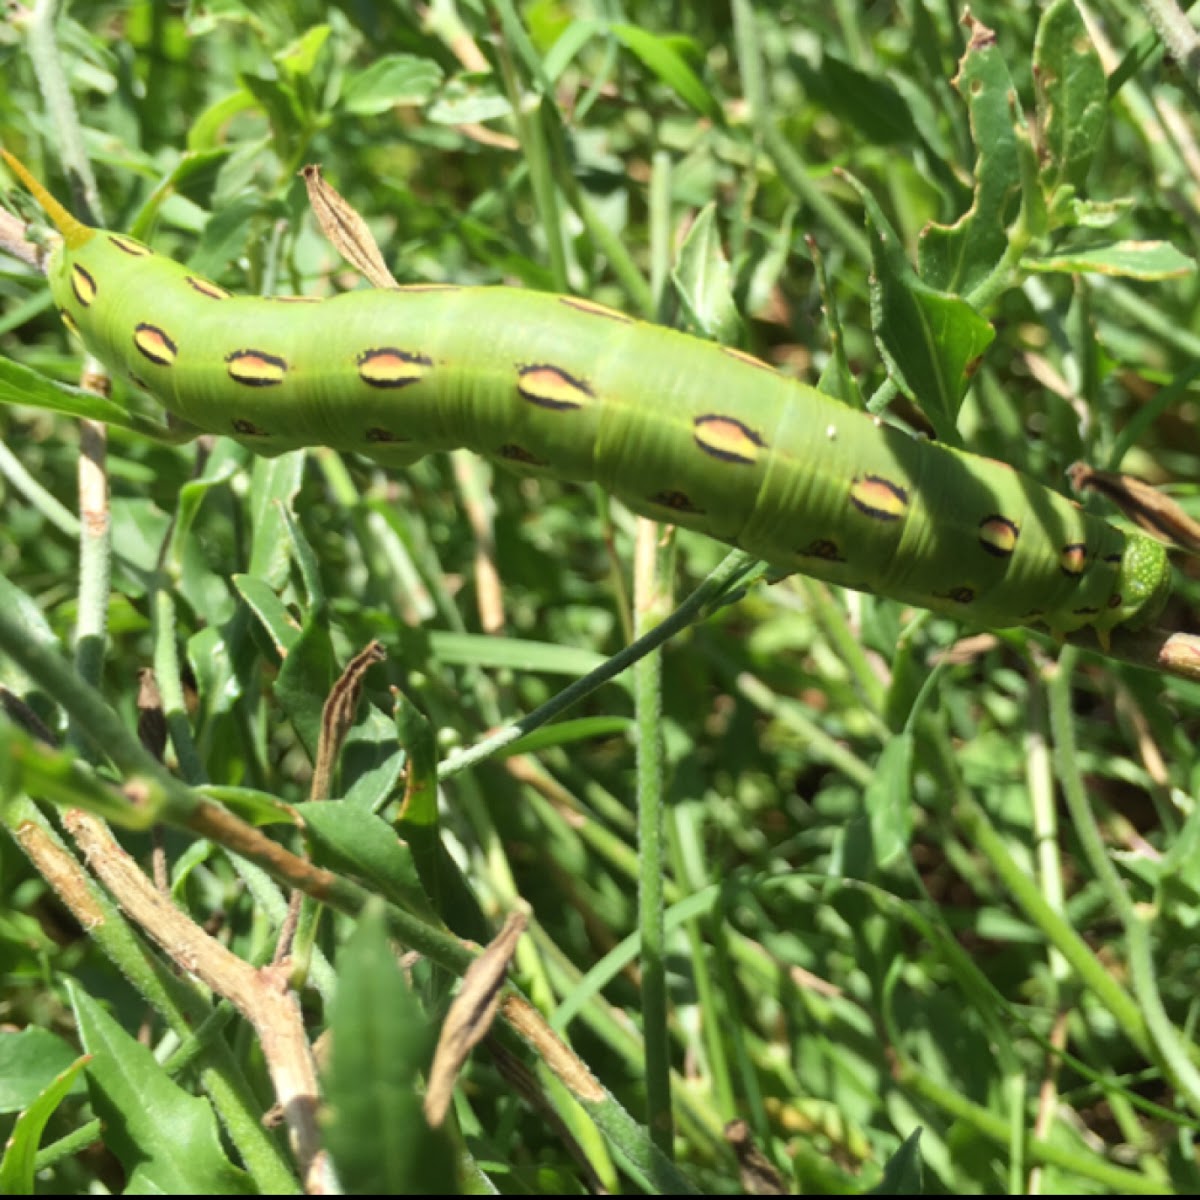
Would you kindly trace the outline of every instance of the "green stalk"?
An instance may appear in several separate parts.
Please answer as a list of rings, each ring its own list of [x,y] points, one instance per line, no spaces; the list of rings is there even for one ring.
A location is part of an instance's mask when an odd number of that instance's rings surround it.
[[[656,1146],[670,1157],[675,1133],[671,1107],[669,1018],[666,979],[666,946],[664,922],[664,880],[667,867],[664,839],[664,771],[662,729],[662,692],[661,649],[656,649],[639,660],[634,669],[637,734],[637,792],[639,871],[639,927],[642,943],[641,997],[646,1059],[647,1122]],[[638,524],[635,582],[636,633],[645,638],[669,613],[674,539],[661,537],[657,524],[643,519]]]

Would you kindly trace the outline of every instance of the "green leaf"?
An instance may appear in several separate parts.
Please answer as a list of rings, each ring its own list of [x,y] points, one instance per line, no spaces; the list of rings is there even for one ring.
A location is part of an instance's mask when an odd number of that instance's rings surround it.
[[[367,812],[378,812],[381,807],[397,790],[405,764],[405,753],[397,741],[395,724],[378,707],[364,704],[365,714],[346,735],[340,755],[340,769],[343,799]]]
[[[860,411],[866,407],[857,379],[852,370],[846,354],[844,332],[836,297],[830,284],[823,254],[813,240],[809,247],[813,262],[818,288],[826,315],[826,323],[830,345],[830,355],[818,381],[819,390]]]
[[[821,52],[819,67],[815,71],[802,62],[797,63],[798,73],[803,80],[809,100],[828,112],[835,113],[849,122],[871,143],[882,146],[910,143],[916,139],[916,128],[908,102],[896,87],[887,79],[854,66],[827,48]]]
[[[304,107],[295,89],[289,84],[263,74],[247,73],[242,76],[242,83],[253,95],[259,107],[267,116],[275,142],[282,151],[291,147],[306,125]]]
[[[189,149],[179,157],[170,171],[158,181],[129,228],[130,235],[143,241],[147,240],[165,202],[174,194],[195,196],[211,188],[223,163],[228,160],[230,152],[228,147],[221,146],[200,150]]]
[[[506,758],[540,751],[553,746],[574,744],[578,742],[611,737],[630,737],[636,729],[633,721],[627,717],[613,715],[570,719],[547,725],[519,739],[503,749],[496,757]]]
[[[877,344],[895,383],[930,418],[939,439],[953,445],[959,441],[956,425],[958,412],[975,366],[995,334],[990,324],[959,297],[929,287],[916,276],[908,262],[898,238],[868,190],[847,175],[859,192],[866,210],[873,269],[871,298],[872,320]]]
[[[1040,130],[1041,176],[1047,198],[1061,187],[1082,188],[1097,148],[1101,145],[1108,118],[1108,98],[1106,74],[1097,51],[1074,0],[1056,0],[1043,11],[1035,39],[1033,68]]]
[[[436,734],[432,723],[419,706],[400,688],[394,690],[393,717],[396,735],[404,748],[408,761],[405,795],[402,812],[406,827],[426,827],[436,830],[438,822],[437,795],[437,751]]]
[[[919,276],[933,288],[962,295],[970,292],[991,274],[1008,249],[1008,227],[1018,214],[1022,188],[1022,156],[1028,153],[1028,138],[1015,105],[1016,91],[997,38],[985,27],[970,17],[971,41],[961,61],[954,83],[967,105],[976,152],[974,193],[970,209],[951,225],[930,224],[921,235],[918,253]]]
[[[339,1179],[349,1195],[431,1195],[458,1194],[454,1157],[445,1135],[426,1124],[418,1085],[418,1073],[429,1064],[433,1039],[427,1020],[406,983],[386,933],[381,904],[373,901],[364,909],[354,932],[337,957],[338,985],[331,1018],[332,1055],[324,1086],[327,1144]]]
[[[868,1194],[883,1195],[922,1195],[926,1192],[923,1182],[923,1167],[919,1147],[922,1130],[918,1127],[905,1140],[898,1150],[890,1157],[885,1165],[883,1176],[875,1187],[871,1188]]]
[[[271,639],[281,659],[285,657],[291,649],[300,639],[302,631],[295,618],[272,587],[264,581],[248,575],[235,575],[232,579],[233,584]]]
[[[230,785],[206,784],[194,788],[195,792],[219,803],[246,821],[258,827],[281,824],[296,825],[295,809],[272,795],[252,788]]]
[[[425,892],[408,847],[385,820],[343,800],[301,802],[296,808],[305,821],[316,861],[334,870],[347,871],[369,883],[384,897],[431,922],[438,923],[438,918]]]
[[[397,105],[417,105],[427,103],[442,82],[443,74],[441,67],[433,60],[409,54],[391,54],[376,60],[364,70],[350,77],[342,95],[341,105],[347,112],[357,115],[373,115],[385,112]]]
[[[492,934],[475,893],[442,840],[438,818],[437,744],[434,727],[422,710],[401,689],[395,689],[394,720],[396,733],[408,756],[404,803],[395,829],[404,838],[425,892],[442,921],[458,935],[482,943],[489,941]]]
[[[299,491],[305,462],[305,451],[294,451],[271,459],[256,457],[253,464],[251,499],[253,541],[248,573],[264,580],[274,587],[281,588],[287,579],[290,556],[290,544],[287,534],[287,524],[277,505],[290,510]]]
[[[77,1058],[77,1052],[57,1035],[35,1026],[30,1026],[18,1032],[0,1031],[0,1113],[19,1112],[29,1106],[60,1074],[68,1069]]]
[[[685,103],[704,116],[719,124],[722,118],[720,107],[712,95],[684,60],[676,48],[675,40],[652,34],[637,26],[625,24],[615,24],[610,27],[612,34]]]
[[[1148,241],[1144,242],[1122,241],[1075,251],[1066,251],[1048,255],[1025,257],[1021,265],[1028,271],[1046,273],[1093,274],[1151,281],[1182,277],[1196,272],[1196,262],[1166,242]]]
[[[310,76],[313,71],[320,53],[333,31],[329,24],[318,24],[308,29],[295,40],[274,55],[274,60],[289,77],[294,79]]]
[[[699,212],[681,247],[672,277],[677,292],[692,323],[706,336],[724,344],[739,344],[742,333],[741,320],[733,299],[733,271],[722,247],[716,225],[715,204],[708,204]]]
[[[31,1101],[13,1125],[0,1162],[0,1195],[35,1195],[35,1162],[43,1130],[63,1099],[82,1082],[79,1077],[89,1059],[84,1055],[68,1062]],[[71,1059],[71,1052],[59,1039],[53,1038]],[[18,1035],[45,1033],[35,1028],[31,1028]]]
[[[139,428],[126,410],[109,400],[81,389],[54,381],[27,367],[0,356],[0,402],[15,405],[25,405],[84,419],[89,419],[132,430]]]
[[[437,97],[425,111],[426,119],[437,124],[459,125],[485,122],[510,116],[512,109],[510,102],[498,89],[496,79],[491,73],[463,73],[448,81]]]
[[[914,736],[906,731],[895,735],[887,742],[876,764],[872,779],[864,794],[863,801],[870,827],[875,867],[882,868],[906,853],[911,838],[912,822],[911,774],[914,748]]]
[[[601,667],[607,660],[604,656],[585,649],[523,639],[441,631],[434,631],[429,639],[433,654],[442,664],[468,664],[490,669],[509,669],[523,673],[540,672],[574,677],[586,674]]]
[[[339,664],[332,643],[328,624],[309,613],[305,616],[300,635],[291,645],[281,666],[274,690],[275,696],[295,728],[311,759],[315,762],[320,738],[324,705],[339,674]]]
[[[215,1117],[207,1100],[187,1093],[169,1077],[148,1048],[129,1035],[94,999],[72,982],[68,987],[83,1048],[91,1057],[86,1072],[93,1108],[105,1127],[105,1147],[118,1158],[126,1172],[126,1193],[147,1193],[207,1195],[253,1194],[250,1176],[230,1163],[223,1149]]]

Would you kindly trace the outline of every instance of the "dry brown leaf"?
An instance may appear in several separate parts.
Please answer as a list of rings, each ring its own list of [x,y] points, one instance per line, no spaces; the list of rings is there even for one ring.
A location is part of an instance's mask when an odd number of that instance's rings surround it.
[[[306,165],[300,172],[308,192],[310,203],[322,232],[338,252],[377,288],[394,288],[400,286],[386,265],[377,243],[365,222],[352,206],[322,177],[320,165]]]
[[[1131,475],[1094,469],[1082,462],[1075,462],[1066,472],[1075,491],[1095,490],[1105,496],[1138,526],[1155,537],[1194,554],[1200,554],[1200,525],[1173,500],[1147,482]]]
[[[431,1127],[439,1127],[448,1110],[455,1082],[470,1052],[488,1034],[498,1009],[507,972],[518,941],[528,924],[525,912],[515,911],[509,915],[502,930],[465,973],[460,990],[447,1013],[434,1055],[424,1106],[425,1115]]]
[[[380,642],[372,641],[351,660],[330,692],[323,709],[320,737],[310,792],[310,800],[328,799],[333,781],[333,773],[342,744],[354,720],[362,690],[365,674],[370,667],[386,658],[386,651]]]
[[[726,1140],[733,1150],[738,1160],[739,1174],[744,1193],[748,1195],[783,1195],[790,1194],[783,1178],[754,1142],[747,1122],[742,1119],[736,1119],[726,1124],[723,1132]]]

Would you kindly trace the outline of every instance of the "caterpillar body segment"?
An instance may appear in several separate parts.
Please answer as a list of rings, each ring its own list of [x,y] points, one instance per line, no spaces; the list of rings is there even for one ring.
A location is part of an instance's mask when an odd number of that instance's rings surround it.
[[[358,291],[319,301],[237,297],[127,237],[81,226],[55,205],[50,216],[72,222],[48,261],[51,291],[65,319],[99,358],[133,377],[171,413],[204,431],[231,436],[265,455],[314,444],[358,452],[389,466],[407,466],[429,452],[464,446],[523,472],[598,483],[639,513],[694,529],[792,570],[996,627],[1039,624],[1061,634],[1092,626],[1105,643],[1111,629],[1153,622],[1170,590],[1170,568],[1161,544],[1114,526],[1003,463],[912,438],[736,351],[626,317],[585,300],[507,288],[420,287]]]

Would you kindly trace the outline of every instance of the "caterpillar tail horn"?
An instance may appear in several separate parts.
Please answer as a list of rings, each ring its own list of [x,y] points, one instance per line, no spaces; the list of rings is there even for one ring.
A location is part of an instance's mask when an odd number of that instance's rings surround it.
[[[79,221],[66,210],[28,170],[21,161],[5,149],[0,148],[0,156],[33,196],[59,232],[68,248],[73,250],[82,246],[95,235],[95,231]]]

